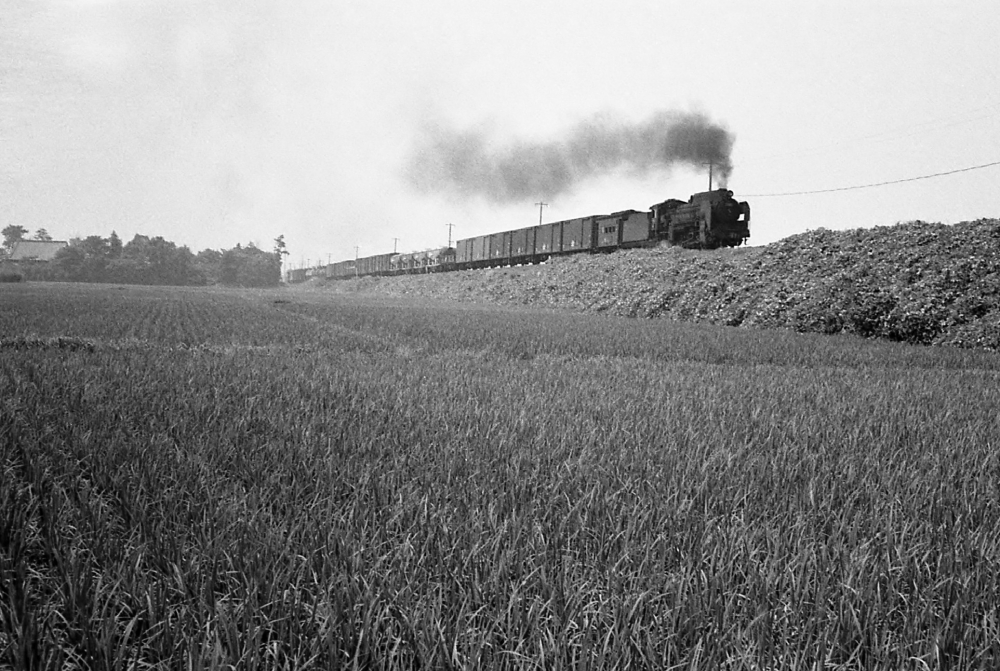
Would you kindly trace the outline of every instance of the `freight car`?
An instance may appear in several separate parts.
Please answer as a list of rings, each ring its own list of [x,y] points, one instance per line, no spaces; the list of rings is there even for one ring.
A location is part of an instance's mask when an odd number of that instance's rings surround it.
[[[306,275],[307,269],[303,268],[297,269],[289,269],[285,271],[285,281],[288,283],[297,283],[304,282],[307,277]]]
[[[445,247],[419,252],[395,255],[390,265],[390,274],[394,275],[399,274],[437,272],[453,269],[455,257],[455,248]]]
[[[672,198],[654,205],[648,211],[626,210],[606,215],[595,215],[459,240],[454,247],[404,254],[386,254],[329,264],[324,271],[328,279],[434,272],[538,263],[555,256],[584,252],[610,252],[618,249],[653,245],[662,242],[687,248],[711,249],[741,245],[749,236],[750,209],[748,203],[735,200],[731,190],[719,189],[693,194],[687,202]]]

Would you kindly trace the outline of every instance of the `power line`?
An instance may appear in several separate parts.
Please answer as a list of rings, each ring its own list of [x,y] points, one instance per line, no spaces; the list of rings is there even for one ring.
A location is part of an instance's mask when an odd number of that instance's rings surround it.
[[[762,161],[778,158],[783,158],[795,156],[819,154],[842,150],[844,146],[857,144],[866,141],[884,142],[890,140],[924,134],[951,127],[998,116],[996,112],[971,117],[968,115],[1000,108],[1000,103],[994,103],[989,105],[967,110],[960,114],[934,118],[919,123],[893,127],[880,131],[863,135],[846,137],[829,144],[805,148],[758,157],[757,161]]]
[[[959,169],[915,177],[853,186],[807,191],[761,194],[740,194],[741,197],[750,198],[755,198],[789,196],[818,194],[870,188],[915,181],[927,179],[964,172],[976,170],[1000,165],[1000,161]]]

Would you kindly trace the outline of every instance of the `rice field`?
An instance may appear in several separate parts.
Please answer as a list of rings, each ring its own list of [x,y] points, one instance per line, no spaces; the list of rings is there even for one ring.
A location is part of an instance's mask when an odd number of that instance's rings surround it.
[[[1000,662],[1000,355],[770,331],[307,291],[29,284],[0,286],[0,667],[16,669],[626,669],[993,669]]]

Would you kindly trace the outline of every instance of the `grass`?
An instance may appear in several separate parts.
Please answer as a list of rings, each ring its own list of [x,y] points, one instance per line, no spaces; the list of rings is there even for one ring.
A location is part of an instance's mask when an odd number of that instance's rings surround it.
[[[521,310],[504,310],[320,293],[26,284],[0,288],[0,572],[0,663],[13,668],[913,668],[995,668],[1000,657],[999,357],[989,353],[880,344],[847,337],[825,337]]]

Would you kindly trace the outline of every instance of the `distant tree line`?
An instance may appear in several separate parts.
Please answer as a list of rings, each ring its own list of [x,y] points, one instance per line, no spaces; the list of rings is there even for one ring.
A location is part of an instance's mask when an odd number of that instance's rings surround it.
[[[282,256],[287,255],[283,236],[277,237],[273,251],[265,251],[250,243],[245,247],[238,244],[232,249],[218,251],[207,249],[195,254],[186,246],[179,246],[159,236],[153,237],[138,234],[124,245],[116,233],[112,232],[108,239],[95,235],[69,241],[69,245],[59,251],[52,262],[25,265],[24,270],[27,279],[108,283],[163,285],[196,285],[217,284],[252,287],[275,286],[280,282]],[[7,227],[3,231],[7,251],[28,232],[21,227]],[[34,239],[51,239],[43,229]]]

